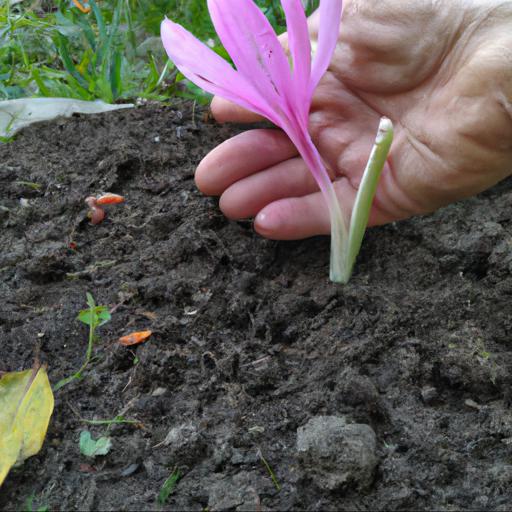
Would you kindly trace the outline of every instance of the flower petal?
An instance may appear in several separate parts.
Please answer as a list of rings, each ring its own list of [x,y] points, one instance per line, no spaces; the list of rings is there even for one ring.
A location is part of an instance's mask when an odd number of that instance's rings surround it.
[[[262,12],[252,0],[208,0],[208,6],[212,20],[218,35],[233,61],[237,69],[243,76],[247,77],[264,98],[268,100],[274,107],[287,107],[283,100],[288,97],[292,90],[290,68],[284,51],[278,40],[274,30]]]
[[[293,60],[293,81],[298,94],[300,95],[300,105],[310,104],[310,98],[308,98],[309,84],[311,69],[311,45],[305,12],[301,0],[282,0],[282,6],[286,16],[289,49]]]
[[[321,0],[319,8],[319,29],[317,50],[312,65],[312,69],[310,83],[310,88],[311,92],[315,90],[317,85],[329,66],[331,60],[338,40],[342,10],[342,0]]]
[[[264,97],[260,96],[251,83],[216,53],[181,26],[165,18],[161,25],[161,37],[167,54],[184,76],[206,91],[222,97],[263,116],[275,122],[275,114],[268,104]]]

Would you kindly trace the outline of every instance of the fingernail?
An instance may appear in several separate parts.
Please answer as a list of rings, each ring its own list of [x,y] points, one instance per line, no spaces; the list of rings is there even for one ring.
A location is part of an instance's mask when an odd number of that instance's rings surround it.
[[[273,232],[278,228],[279,220],[274,216],[264,212],[257,213],[255,220],[255,224],[258,231]]]

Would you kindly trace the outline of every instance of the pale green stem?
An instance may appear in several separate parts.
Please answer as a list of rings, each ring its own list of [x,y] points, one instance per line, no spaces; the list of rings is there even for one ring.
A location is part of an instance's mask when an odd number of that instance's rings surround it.
[[[358,190],[353,208],[349,228],[342,212],[333,186],[317,150],[306,131],[305,137],[306,141],[297,138],[293,130],[287,132],[290,138],[297,148],[304,161],[316,179],[328,207],[330,216],[331,234],[330,277],[331,281],[345,284],[349,281],[355,261],[363,240],[379,178],[391,146],[393,135],[393,126],[390,120],[383,117],[380,122],[376,138]]]
[[[372,204],[377,188],[379,178],[387,158],[393,139],[393,126],[391,121],[387,118],[383,117],[380,122],[376,138],[358,190],[352,212],[348,240],[348,245],[346,257],[346,273],[340,282],[346,283],[350,278],[355,261],[360,249],[369,218]]]
[[[304,161],[314,176],[324,197],[329,210],[331,231],[330,275],[330,279],[334,282],[343,282],[342,279],[348,274],[347,263],[347,254],[348,228],[347,223],[341,211],[339,203],[335,193],[334,187],[324,166],[318,151],[307,134],[308,143],[305,144],[301,141],[296,139],[289,134],[290,137],[296,146]]]
[[[350,271],[347,267],[347,259],[348,241],[346,221],[341,211],[338,200],[333,187],[327,191],[330,197],[327,203],[329,207],[331,230],[330,268],[329,277],[332,282],[343,282],[344,277]]]

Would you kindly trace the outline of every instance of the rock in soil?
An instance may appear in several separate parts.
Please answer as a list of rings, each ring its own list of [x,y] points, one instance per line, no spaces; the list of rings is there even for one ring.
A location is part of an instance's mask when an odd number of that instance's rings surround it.
[[[376,453],[376,434],[369,425],[359,424],[347,424],[346,419],[342,417],[330,416],[318,416],[309,420],[305,426],[299,428],[297,432],[297,451],[305,477],[314,481],[317,486],[325,490],[331,491],[338,490],[349,485],[360,490],[367,489],[372,484],[374,473],[378,460]]]

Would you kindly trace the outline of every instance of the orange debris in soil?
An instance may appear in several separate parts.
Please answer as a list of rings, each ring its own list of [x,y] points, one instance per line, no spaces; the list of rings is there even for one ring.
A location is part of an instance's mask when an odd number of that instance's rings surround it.
[[[152,331],[148,330],[144,331],[135,332],[119,338],[119,343],[125,346],[129,346],[138,344],[144,341],[152,335]]]
[[[101,205],[112,204],[116,204],[124,202],[124,197],[120,195],[111,193],[108,193],[98,197],[96,200],[96,204]]]

